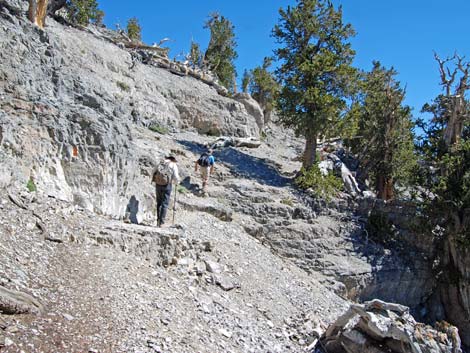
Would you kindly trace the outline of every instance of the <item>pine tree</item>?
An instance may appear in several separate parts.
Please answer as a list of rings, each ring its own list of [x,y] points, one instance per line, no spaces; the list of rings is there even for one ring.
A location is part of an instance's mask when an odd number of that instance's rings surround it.
[[[133,17],[128,20],[127,25],[127,34],[131,41],[135,42],[139,42],[142,40],[141,35],[141,27],[137,18]]]
[[[434,194],[429,203],[429,209],[434,218],[439,218],[441,224],[445,225],[448,233],[453,237],[460,237],[462,241],[470,246],[470,106],[470,102],[467,96],[470,86],[470,63],[456,55],[443,61],[435,54],[435,58],[438,63],[443,91],[431,104],[425,104],[421,111],[432,115],[431,119],[426,122],[422,119],[417,123],[425,132],[419,145],[419,151],[426,164],[422,169],[423,183]]]
[[[272,73],[268,71],[268,70],[272,63],[272,58],[266,57],[263,62],[263,65],[255,68],[251,73],[250,92],[253,97],[260,105],[263,110],[265,122],[269,122],[271,113],[274,108],[275,100],[279,91],[279,85]]]
[[[350,24],[343,24],[341,6],[337,11],[329,0],[297,0],[297,6],[280,10],[280,20],[273,30],[273,34],[281,47],[274,52],[282,64],[276,72],[281,85],[281,89],[277,100],[277,106],[281,121],[285,126],[293,127],[298,135],[303,135],[306,139],[303,165],[307,169],[314,164],[316,157],[317,138],[335,134],[337,125],[347,108],[347,100],[355,72],[351,65],[355,54],[348,41],[355,33]]]
[[[355,112],[358,116],[358,132],[359,138],[352,140],[353,152],[357,153],[363,165],[363,171],[373,181],[378,197],[387,200],[393,198],[396,184],[406,185],[411,179],[411,173],[416,171],[417,165],[414,148],[412,129],[411,109],[403,104],[405,96],[405,90],[400,87],[400,83],[394,77],[398,74],[393,68],[389,69],[383,68],[379,62],[374,62],[372,71],[365,74],[362,96],[359,106]]]
[[[98,9],[98,4],[96,0],[67,0],[66,7],[69,19],[72,22],[84,26],[88,25],[91,22],[95,22],[104,16],[104,13]]]
[[[234,61],[238,56],[235,49],[236,45],[234,30],[234,26],[229,20],[217,13],[210,14],[210,17],[204,27],[210,29],[210,39],[208,47],[204,55],[204,65],[216,75],[221,84],[227,88],[228,90],[233,92],[235,83],[236,74]]]
[[[202,64],[203,57],[200,48],[199,44],[193,41],[191,43],[189,57],[189,64],[194,68],[201,68]]]

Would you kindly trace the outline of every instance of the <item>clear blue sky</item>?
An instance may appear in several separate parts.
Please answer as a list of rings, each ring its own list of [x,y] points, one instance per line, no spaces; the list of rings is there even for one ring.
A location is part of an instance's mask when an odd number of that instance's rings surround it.
[[[470,60],[470,29],[469,24],[470,0],[396,0],[392,1],[380,0],[334,0],[335,5],[343,5],[344,19],[352,24],[358,35],[351,41],[357,53],[355,65],[366,70],[370,70],[372,60],[378,60],[387,67],[393,66],[399,73],[399,79],[407,88],[407,96],[406,103],[413,107],[416,117],[423,103],[431,100],[440,92],[438,68],[433,56],[433,49],[442,57],[452,55],[456,50]],[[237,50],[239,56],[236,62],[239,80],[244,69],[250,69],[261,64],[264,57],[271,55],[276,42],[270,35],[272,29],[278,20],[278,9],[296,4],[296,0],[240,0],[236,1],[204,0],[157,1],[153,0],[130,1],[118,0],[98,0],[100,8],[106,12],[105,23],[113,29],[118,21],[124,28],[128,19],[134,16],[138,18],[143,28],[143,40],[150,44],[166,37],[172,38],[171,42],[166,43],[171,49],[170,54],[171,58],[182,52],[188,53],[191,38],[199,43],[204,50],[209,40],[209,31],[203,27],[209,13],[217,11],[233,22],[238,45]]]

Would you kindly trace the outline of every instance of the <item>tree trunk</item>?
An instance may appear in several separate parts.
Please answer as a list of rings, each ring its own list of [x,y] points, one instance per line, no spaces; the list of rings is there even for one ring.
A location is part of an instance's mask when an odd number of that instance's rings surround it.
[[[307,135],[306,140],[305,149],[303,159],[303,165],[304,169],[308,170],[316,161],[316,156],[317,138],[316,134],[312,134],[308,136]]]
[[[392,178],[386,177],[382,175],[378,175],[376,183],[377,197],[384,200],[388,200],[393,199],[394,195],[393,186],[393,182]]]
[[[47,11],[48,0],[29,0],[29,7],[28,14],[29,20],[41,28],[44,28]]]
[[[444,133],[444,139],[446,146],[449,149],[453,145],[458,142],[463,130],[463,122],[465,114],[464,110],[465,104],[462,96],[458,95],[459,96],[451,97],[452,101],[450,110],[450,114]]]
[[[446,320],[459,328],[460,336],[465,347],[470,347],[470,273],[470,249],[466,248],[459,243],[454,234],[448,234],[444,242],[443,252],[441,253],[442,259],[442,264],[444,271],[441,277],[440,289],[441,299],[445,310]],[[460,231],[455,229],[456,234]]]

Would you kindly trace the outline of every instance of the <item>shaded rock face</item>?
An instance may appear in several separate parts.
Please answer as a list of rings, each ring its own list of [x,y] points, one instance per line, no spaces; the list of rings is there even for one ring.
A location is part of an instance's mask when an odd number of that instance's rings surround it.
[[[464,248],[453,237],[449,237],[445,242],[443,254],[443,259],[444,273],[439,284],[439,289],[440,299],[444,306],[445,314],[449,321],[458,326],[460,330],[463,343],[470,348],[470,252],[468,248]]]
[[[46,31],[38,30],[24,18],[14,17],[3,7],[0,17],[0,155],[2,166],[0,173],[0,187],[15,183],[24,184],[30,179],[51,195],[78,204],[87,209],[115,216],[123,216],[132,196],[140,200],[138,216],[140,222],[145,218],[152,203],[153,194],[149,181],[149,174],[157,159],[168,153],[165,137],[153,132],[147,128],[194,129],[201,133],[223,134],[244,137],[260,135],[256,118],[249,114],[242,103],[218,95],[213,88],[193,78],[176,76],[164,70],[133,62],[131,54],[117,46],[97,38],[96,34],[60,25],[52,19],[48,19]]]

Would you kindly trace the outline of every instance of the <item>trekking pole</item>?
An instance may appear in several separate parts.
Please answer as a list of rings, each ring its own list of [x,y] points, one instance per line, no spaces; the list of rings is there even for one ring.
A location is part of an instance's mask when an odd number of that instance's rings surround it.
[[[175,186],[175,195],[174,200],[173,213],[173,217],[172,224],[175,225],[175,215],[176,209],[177,195],[178,191],[177,187],[177,183]]]

